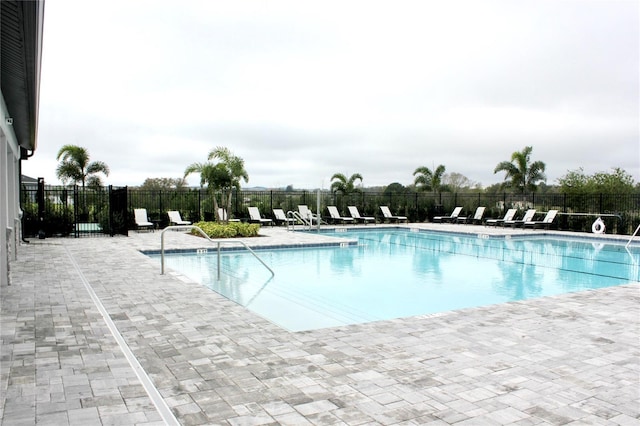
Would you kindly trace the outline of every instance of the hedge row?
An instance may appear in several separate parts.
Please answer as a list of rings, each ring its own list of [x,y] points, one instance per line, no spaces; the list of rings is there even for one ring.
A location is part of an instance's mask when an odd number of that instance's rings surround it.
[[[194,224],[200,228],[211,238],[223,238],[246,237],[257,237],[261,225],[248,223],[236,222],[222,223],[216,222],[201,221]],[[192,229],[191,233],[195,235],[201,235],[196,229]]]

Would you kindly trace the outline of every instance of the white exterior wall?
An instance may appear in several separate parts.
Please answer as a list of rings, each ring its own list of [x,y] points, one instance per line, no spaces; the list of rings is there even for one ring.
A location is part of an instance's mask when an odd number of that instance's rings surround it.
[[[19,238],[21,225],[20,208],[20,203],[19,199],[20,195],[19,178],[19,172],[20,150],[19,147],[15,156],[8,153],[7,162],[7,172],[8,202],[9,221],[12,217],[14,221],[7,223],[8,227],[12,228],[12,239],[8,243],[11,249],[9,254],[10,260],[17,260],[17,249]]]
[[[0,253],[0,285],[9,285],[9,273],[10,263],[17,258],[17,254],[20,231],[19,202],[19,172],[20,150],[12,126],[7,121],[8,113],[5,106],[4,99],[1,99],[0,107]]]

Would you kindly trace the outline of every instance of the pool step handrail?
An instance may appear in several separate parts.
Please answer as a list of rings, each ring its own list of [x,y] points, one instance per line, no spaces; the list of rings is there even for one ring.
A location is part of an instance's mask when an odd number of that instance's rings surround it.
[[[294,212],[297,218],[304,224],[304,228],[307,229],[311,229],[313,222],[313,216],[311,212],[309,216],[305,217],[299,212]]]
[[[306,218],[301,215],[298,211],[288,211],[287,213],[287,217],[291,217],[295,219],[295,220],[292,224],[292,230],[295,230],[295,223],[298,222],[302,223],[303,229],[311,229],[313,225],[313,223],[312,225],[313,219]]]
[[[636,236],[640,230],[640,224],[639,224],[632,236],[630,238],[628,242],[626,243],[625,248],[629,248],[628,247],[631,243],[634,237],[636,237]]]
[[[206,240],[217,244],[217,279],[220,280],[221,248],[221,243],[237,243],[242,245],[264,266],[269,270],[272,276],[276,276],[274,272],[244,241],[236,239],[212,239],[199,227],[195,225],[178,225],[174,226],[169,226],[163,229],[161,233],[161,274],[163,275],[165,270],[164,253],[164,233],[169,230],[184,231],[196,229]]]
[[[287,230],[291,230],[295,231],[295,226],[298,221],[299,221],[304,224],[304,222],[297,211],[288,211],[286,215],[287,219],[294,219],[291,221],[287,220]]]

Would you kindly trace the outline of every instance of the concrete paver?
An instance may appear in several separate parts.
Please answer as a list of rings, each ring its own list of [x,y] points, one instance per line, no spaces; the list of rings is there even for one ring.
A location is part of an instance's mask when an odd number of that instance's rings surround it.
[[[138,251],[159,248],[160,233],[131,233],[130,237],[36,240],[20,247],[18,261],[11,263],[12,286],[2,287],[0,415],[3,424],[125,424],[156,425],[166,423],[106,324],[111,320],[180,425],[342,424],[363,425],[456,424],[460,425],[497,424],[640,424],[640,283],[458,311],[349,326],[293,333],[283,330],[217,294],[174,273],[160,275],[158,265]],[[262,228],[265,236],[251,241],[253,245],[302,244],[332,237],[294,233],[275,228]],[[478,233],[523,233],[519,230],[441,224],[413,226]],[[203,241],[177,232],[165,233],[167,248],[201,248]],[[110,318],[104,319],[83,283],[88,283]]]

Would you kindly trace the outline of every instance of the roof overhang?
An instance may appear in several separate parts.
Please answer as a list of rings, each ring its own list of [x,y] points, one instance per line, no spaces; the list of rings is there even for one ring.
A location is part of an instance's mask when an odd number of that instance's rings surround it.
[[[0,118],[4,120],[10,117],[12,122],[12,126],[19,145],[24,148],[32,151],[36,149],[38,117],[41,62],[42,58],[43,23],[44,17],[44,0],[21,1],[17,0],[1,0],[0,8],[0,87],[5,104],[10,116]]]

